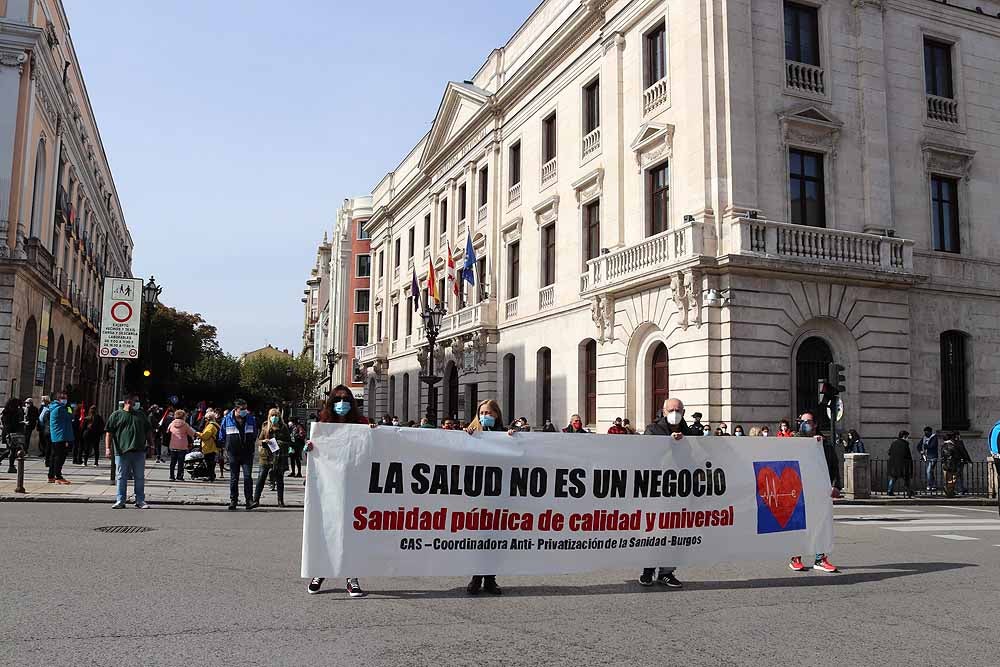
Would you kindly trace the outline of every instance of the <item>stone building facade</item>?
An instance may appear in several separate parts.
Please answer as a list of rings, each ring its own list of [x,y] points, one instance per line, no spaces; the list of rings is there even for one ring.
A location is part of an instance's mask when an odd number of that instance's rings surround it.
[[[371,215],[371,197],[346,198],[337,212],[331,241],[325,238],[318,250],[316,262],[303,299],[306,306],[303,351],[312,357],[315,367],[328,373],[329,368],[328,353],[333,352],[334,363],[332,373],[318,388],[321,395],[330,389],[330,383],[347,385],[359,400],[364,400],[364,372],[357,360],[356,349],[368,344],[371,262],[367,222]],[[314,309],[312,304],[315,293],[315,302],[324,304]]]
[[[38,397],[68,387],[74,400],[100,404],[105,412],[112,407],[112,368],[99,360],[97,348],[103,278],[107,275],[131,277],[132,245],[69,30],[69,24],[60,0],[1,0],[0,5],[0,399]]]
[[[432,128],[372,191],[372,342],[358,353],[367,370],[368,414],[418,415],[427,397],[419,378],[429,361],[420,318],[411,315],[413,272],[424,290],[429,265],[445,276],[448,251],[462,265],[469,236],[476,255],[476,285],[445,296],[447,308],[433,370],[444,377],[438,413],[470,416],[477,398],[498,398],[505,415],[564,424],[573,412],[602,432],[620,415],[642,428],[670,394],[712,423],[769,424],[817,407],[817,383],[832,361],[846,367],[845,428],[857,428],[875,453],[882,453],[898,430],[931,426],[962,431],[974,449],[997,417],[996,398],[1000,385],[1000,116],[1000,3],[990,0],[784,0],[545,0],[503,47],[494,50],[469,82],[447,84]]]

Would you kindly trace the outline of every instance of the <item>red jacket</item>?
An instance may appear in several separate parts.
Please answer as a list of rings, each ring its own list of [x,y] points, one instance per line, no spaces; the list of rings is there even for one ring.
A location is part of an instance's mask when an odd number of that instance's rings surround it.
[[[608,434],[623,435],[627,435],[631,433],[623,427],[617,425],[613,425],[608,429]]]
[[[780,430],[776,433],[775,437],[794,437],[796,433],[789,431],[791,430],[785,431]]]

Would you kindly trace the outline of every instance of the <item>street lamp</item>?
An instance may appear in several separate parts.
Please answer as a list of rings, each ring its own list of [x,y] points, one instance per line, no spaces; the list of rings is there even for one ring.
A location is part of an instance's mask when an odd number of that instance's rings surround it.
[[[333,386],[333,380],[335,367],[342,355],[336,352],[332,347],[325,355],[327,363],[329,380],[329,391],[332,392]]]
[[[143,302],[145,305],[145,310],[146,320],[145,324],[146,332],[145,357],[146,361],[143,373],[145,379],[146,395],[146,402],[149,403],[149,378],[151,374],[151,340],[152,336],[151,325],[151,321],[153,313],[158,303],[158,298],[162,291],[162,287],[156,284],[154,276],[150,276],[149,281],[143,286],[142,293]]]
[[[432,307],[427,305],[421,314],[424,325],[425,336],[428,342],[427,373],[420,378],[428,387],[428,401],[426,417],[430,426],[436,426],[437,416],[437,389],[436,385],[442,378],[434,374],[434,353],[435,345],[441,326],[443,317],[447,312],[444,304],[439,302]]]

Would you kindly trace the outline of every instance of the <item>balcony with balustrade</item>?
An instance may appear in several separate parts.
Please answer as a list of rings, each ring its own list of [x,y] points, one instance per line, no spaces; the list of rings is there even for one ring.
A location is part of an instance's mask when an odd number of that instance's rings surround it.
[[[778,260],[785,265],[799,264],[811,267],[821,266],[840,271],[878,272],[905,275],[913,274],[913,241],[892,236],[813,227],[754,218],[739,218],[732,223],[731,238],[732,254],[743,256]]]
[[[365,346],[356,347],[356,357],[359,363],[363,364],[372,363],[378,360],[386,360],[388,356],[388,342],[386,338],[382,340]]]
[[[601,129],[599,126],[581,139],[581,159],[585,161],[600,153],[601,149]]]
[[[927,113],[927,119],[935,123],[942,124],[946,126],[956,127],[960,125],[959,106],[957,99],[928,94],[926,95]]]
[[[508,207],[512,208],[518,206],[521,201],[521,183],[519,182],[509,187],[508,192]]]
[[[792,92],[817,97],[824,97],[826,93],[825,70],[821,67],[795,61],[787,60],[785,64],[786,70],[786,89]]]
[[[648,115],[669,105],[669,84],[668,79],[664,77],[649,86],[643,93],[643,114]]]
[[[580,290],[582,296],[626,289],[645,283],[652,277],[699,261],[704,250],[704,223],[688,222],[675,229],[671,229],[649,237],[636,244],[611,251],[587,262],[587,270],[580,276]],[[540,308],[546,307],[542,303],[540,298]]]
[[[540,178],[542,187],[544,187],[555,181],[557,177],[558,167],[558,163],[557,158],[553,158],[542,166]]]

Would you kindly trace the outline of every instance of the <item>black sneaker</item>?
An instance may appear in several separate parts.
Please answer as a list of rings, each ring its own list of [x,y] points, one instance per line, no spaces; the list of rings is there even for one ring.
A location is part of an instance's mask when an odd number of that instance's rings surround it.
[[[640,576],[638,580],[640,585],[649,587],[653,585],[653,574],[649,573],[643,572]]]
[[[365,597],[367,595],[361,588],[357,578],[348,578],[347,580],[346,589],[350,597],[357,598]]]
[[[259,506],[259,502],[248,502],[245,507],[246,511],[250,511],[255,509]]]
[[[237,509],[238,503],[235,501],[231,501],[229,505],[228,506],[228,510],[230,511],[234,511]]]
[[[311,579],[306,591],[310,594],[315,594],[319,592],[321,588],[324,578],[320,577]]]
[[[466,588],[468,594],[475,595],[479,593],[482,587],[482,577],[478,576],[473,576]]]
[[[669,588],[682,588],[682,583],[675,577],[673,573],[667,574],[661,574],[657,580],[660,584]]]

